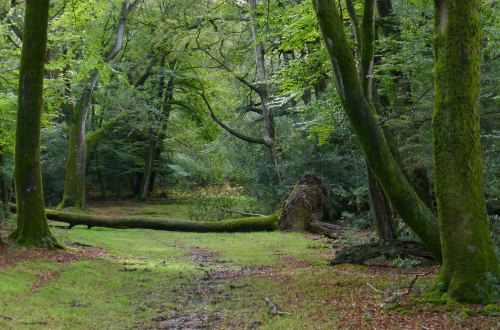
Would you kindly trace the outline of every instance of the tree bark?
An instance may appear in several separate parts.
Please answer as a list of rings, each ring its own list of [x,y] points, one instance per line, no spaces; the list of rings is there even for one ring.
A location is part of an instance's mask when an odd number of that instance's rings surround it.
[[[438,261],[441,262],[441,250],[438,225],[436,218],[420,199],[395,160],[386,142],[382,132],[372,113],[369,105],[366,101],[356,71],[355,61],[350,46],[347,41],[342,21],[333,0],[312,0],[329,54],[339,96],[350,122],[376,178],[379,182],[393,205],[402,218],[415,232]]]
[[[499,298],[498,286],[500,282],[500,266],[492,241],[486,212],[479,126],[479,115],[478,108],[480,82],[481,0],[454,1],[450,0],[435,0],[434,55],[435,62],[434,77],[434,113],[433,120],[435,172],[435,183],[443,258],[443,265],[435,287],[438,294],[446,293],[450,297],[462,301],[476,303],[489,302]]]
[[[49,248],[61,247],[52,235],[49,229],[45,212],[40,163],[40,141],[43,83],[49,8],[49,0],[27,0],[26,5],[23,40],[19,78],[18,108],[17,115],[14,176],[18,211],[17,220],[17,229],[10,235],[18,244],[29,246],[43,246]]]
[[[369,189],[370,206],[374,221],[377,234],[380,239],[386,241],[391,241],[395,239],[395,234],[392,213],[389,201],[378,181],[376,179],[369,165],[367,163],[367,169]]]

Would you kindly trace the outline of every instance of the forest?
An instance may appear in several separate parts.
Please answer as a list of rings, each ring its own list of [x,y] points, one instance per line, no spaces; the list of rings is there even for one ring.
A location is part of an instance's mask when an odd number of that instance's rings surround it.
[[[144,329],[297,329],[454,328],[492,329],[500,327],[500,2],[496,0],[311,0],[0,0],[0,328],[39,329],[137,328]]]

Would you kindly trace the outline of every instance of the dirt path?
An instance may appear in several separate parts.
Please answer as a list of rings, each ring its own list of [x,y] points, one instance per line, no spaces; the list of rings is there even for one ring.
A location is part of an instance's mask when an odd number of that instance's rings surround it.
[[[212,329],[221,319],[220,312],[221,310],[220,303],[233,300],[233,291],[247,287],[248,283],[242,282],[242,277],[263,274],[269,272],[272,267],[264,267],[250,266],[237,269],[231,268],[231,261],[221,259],[220,255],[206,248],[187,246],[175,244],[175,247],[189,250],[190,254],[184,258],[194,263],[205,274],[200,277],[192,279],[191,283],[188,288],[181,286],[173,290],[172,294],[178,296],[179,309],[171,311],[159,311],[157,317],[153,319],[153,323],[146,326],[143,324],[138,326],[141,328],[156,329]]]

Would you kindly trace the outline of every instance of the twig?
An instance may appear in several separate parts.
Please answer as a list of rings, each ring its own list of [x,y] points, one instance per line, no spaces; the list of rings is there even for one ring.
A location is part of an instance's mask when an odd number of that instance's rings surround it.
[[[19,319],[17,319],[13,317],[4,315],[0,315],[0,318],[2,318],[13,321],[26,325],[44,325],[48,323],[44,321],[31,322],[27,322]]]
[[[409,295],[413,287],[419,276],[425,276],[430,274],[434,271],[433,270],[426,273],[424,273],[416,274],[415,278],[411,281],[410,285],[407,291],[404,295]]]
[[[252,217],[260,217],[265,215],[260,214],[245,212],[234,210],[229,209],[221,207],[220,209],[228,213],[236,213],[247,216]]]
[[[276,303],[270,302],[272,301],[268,298],[265,298],[265,300],[268,305],[271,309],[271,311],[269,311],[269,314],[276,315],[292,315],[291,313],[282,311],[279,311],[278,306]]]
[[[248,283],[243,283],[245,284],[237,285],[229,285],[230,289],[236,289],[243,288],[248,286]]]
[[[388,293],[387,292],[380,290],[376,288],[371,284],[367,282],[366,284],[372,289],[376,292],[384,294]]]

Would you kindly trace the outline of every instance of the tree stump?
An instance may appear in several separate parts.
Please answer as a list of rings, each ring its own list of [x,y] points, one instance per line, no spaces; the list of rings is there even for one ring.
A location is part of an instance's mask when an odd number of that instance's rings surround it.
[[[281,212],[278,222],[278,228],[283,231],[302,232],[309,232],[321,234],[326,232],[330,232],[342,230],[341,227],[329,224],[338,220],[339,216],[334,206],[333,201],[329,198],[327,188],[321,183],[321,179],[316,175],[312,173],[307,173],[297,184],[287,201]]]

